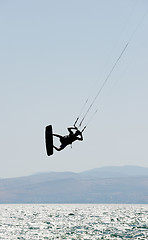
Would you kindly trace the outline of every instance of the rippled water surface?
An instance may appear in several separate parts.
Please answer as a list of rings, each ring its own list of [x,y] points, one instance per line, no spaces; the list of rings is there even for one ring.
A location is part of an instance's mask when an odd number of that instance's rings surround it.
[[[148,239],[148,205],[85,205],[66,205],[62,204],[60,205],[42,204],[36,205],[0,205],[0,239],[4,240],[19,239],[25,240],[29,239],[33,240],[38,239],[44,240],[45,239],[67,239],[72,240],[78,239],[83,240],[94,239],[92,240],[103,239],[141,239],[139,240]]]

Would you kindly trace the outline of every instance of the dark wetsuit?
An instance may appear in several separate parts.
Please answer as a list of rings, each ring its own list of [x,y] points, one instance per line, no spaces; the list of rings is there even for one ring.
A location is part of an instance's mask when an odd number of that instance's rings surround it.
[[[58,148],[54,146],[54,148],[58,151],[59,151],[63,150],[66,146],[71,144],[75,141],[77,140],[82,141],[83,139],[82,133],[78,130],[77,129],[76,127],[70,127],[72,128],[68,128],[69,134],[70,135],[62,136],[57,134],[53,134],[54,136],[59,137],[61,144],[59,148]],[[77,131],[75,133],[71,130],[74,129]]]

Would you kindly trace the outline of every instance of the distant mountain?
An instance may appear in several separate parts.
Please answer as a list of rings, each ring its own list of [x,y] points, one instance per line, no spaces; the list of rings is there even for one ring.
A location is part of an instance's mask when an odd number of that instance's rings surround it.
[[[57,172],[41,173],[25,177],[14,178],[0,179],[0,203],[143,203],[148,204],[148,168],[133,166],[114,167],[110,167],[104,167],[83,172],[79,173],[67,172]]]
[[[131,166],[127,165],[129,166],[110,166],[98,168],[83,172],[80,174],[84,176],[85,174],[88,177],[98,177],[102,178],[115,177],[119,177],[136,176],[148,176],[148,168],[136,166]]]

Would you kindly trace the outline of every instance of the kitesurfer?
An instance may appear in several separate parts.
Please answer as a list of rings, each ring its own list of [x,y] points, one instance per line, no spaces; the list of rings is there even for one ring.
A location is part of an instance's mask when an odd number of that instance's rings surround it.
[[[82,132],[78,130],[78,129],[75,125],[74,127],[70,127],[68,128],[69,134],[70,135],[63,136],[56,134],[54,134],[52,135],[58,137],[61,143],[60,147],[59,148],[55,146],[52,146],[58,151],[59,151],[63,150],[66,146],[71,144],[75,141],[77,140],[82,141],[83,141],[83,139]],[[74,130],[76,131],[71,131]]]

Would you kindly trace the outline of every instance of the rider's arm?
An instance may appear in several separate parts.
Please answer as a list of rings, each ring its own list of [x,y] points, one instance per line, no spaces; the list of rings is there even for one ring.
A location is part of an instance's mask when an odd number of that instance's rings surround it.
[[[77,136],[77,140],[83,141],[83,137],[81,132],[80,135],[80,137]]]

